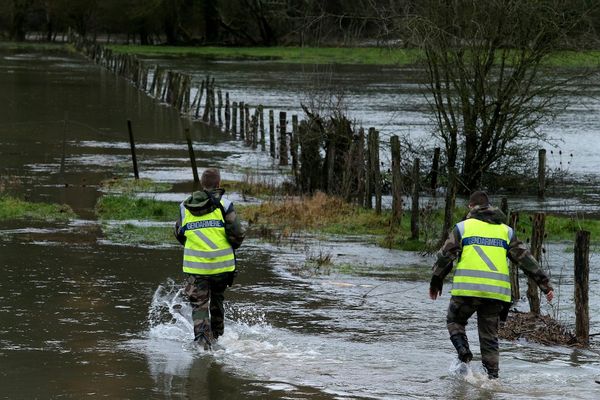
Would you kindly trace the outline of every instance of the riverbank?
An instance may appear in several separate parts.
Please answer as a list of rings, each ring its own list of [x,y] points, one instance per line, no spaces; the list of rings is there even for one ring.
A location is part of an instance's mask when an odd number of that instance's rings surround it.
[[[417,63],[422,53],[416,49],[377,47],[237,47],[193,46],[134,45],[107,44],[106,47],[117,53],[137,55],[143,58],[199,58],[229,61],[237,60],[258,61],[267,61],[280,63],[303,64],[381,65],[411,65]],[[558,52],[549,57],[545,64],[550,67],[565,68],[591,68],[600,66],[600,50],[589,50],[585,51],[564,51]],[[72,47],[68,44],[47,42],[10,42],[0,41],[0,50],[11,51],[72,51]]]

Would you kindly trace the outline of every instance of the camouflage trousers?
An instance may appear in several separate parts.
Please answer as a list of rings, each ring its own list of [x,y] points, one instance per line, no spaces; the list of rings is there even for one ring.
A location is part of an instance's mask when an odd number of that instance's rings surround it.
[[[461,334],[466,336],[465,327],[468,323],[468,319],[475,313],[477,313],[477,318],[479,338],[482,363],[489,374],[498,374],[499,368],[499,354],[498,335],[499,315],[504,306],[503,302],[497,300],[472,297],[452,296],[450,300],[447,316],[447,326],[450,336]]]
[[[188,275],[186,282],[185,292],[189,299],[192,309],[192,316],[194,327],[194,333],[196,341],[202,337],[210,341],[217,338],[223,334],[224,330],[224,293],[228,285],[231,285],[231,273],[202,276],[200,275]]]

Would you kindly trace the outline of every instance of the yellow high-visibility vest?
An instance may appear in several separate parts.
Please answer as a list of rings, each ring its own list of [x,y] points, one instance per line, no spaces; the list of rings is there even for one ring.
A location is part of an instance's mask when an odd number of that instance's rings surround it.
[[[474,218],[470,218],[457,224],[462,240],[462,252],[453,277],[453,287],[450,293],[454,296],[463,296],[495,299],[507,302],[511,302],[511,290],[510,275],[507,257],[508,245],[513,234],[512,228],[504,224],[492,224]]]
[[[195,216],[181,204],[181,211],[182,219],[181,228],[184,232],[186,239],[184,250],[183,263],[183,271],[186,273],[200,275],[213,275],[226,272],[231,272],[235,270],[235,257],[234,252],[227,239],[223,214],[219,208],[210,213],[199,216]]]

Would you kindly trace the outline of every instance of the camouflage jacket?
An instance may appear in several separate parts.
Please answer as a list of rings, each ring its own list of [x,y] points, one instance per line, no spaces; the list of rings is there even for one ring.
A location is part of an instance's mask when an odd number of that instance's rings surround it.
[[[548,277],[540,267],[538,263],[527,248],[524,243],[517,238],[515,232],[509,242],[508,258],[522,269],[526,276],[533,279],[543,292],[546,293],[552,290]],[[451,271],[455,260],[459,259],[462,252],[462,238],[456,225],[450,235],[440,250],[437,255],[437,260],[433,267],[433,275],[431,281],[431,287],[441,289],[444,279]],[[471,218],[475,218],[482,221],[494,224],[506,223],[506,216],[500,210],[494,207],[485,207],[475,206],[467,215],[465,219]]]
[[[217,203],[222,200],[225,190],[220,188],[209,191],[197,191],[192,193],[182,204],[192,214],[198,216],[212,212],[218,207],[212,202],[211,195]],[[233,249],[239,248],[244,240],[245,234],[234,208],[233,203],[229,201],[225,201],[224,212],[225,231],[229,242]],[[184,234],[181,230],[182,217],[181,212],[175,224],[175,235],[178,241],[184,246],[186,239]]]

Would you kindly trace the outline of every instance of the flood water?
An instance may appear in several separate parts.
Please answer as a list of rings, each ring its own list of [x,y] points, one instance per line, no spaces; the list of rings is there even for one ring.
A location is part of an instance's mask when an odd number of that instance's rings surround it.
[[[107,241],[93,215],[100,180],[131,171],[125,120],[132,119],[137,143],[141,176],[173,183],[172,200],[182,199],[192,184],[180,117],[130,88],[126,82],[76,56],[62,54],[0,53],[0,170],[6,187],[34,201],[64,202],[72,206],[80,216],[74,222],[45,224],[26,220],[0,222],[0,352],[0,397],[5,398],[97,398],[157,399],[166,398],[221,399],[257,398],[274,399],[358,399],[453,398],[460,399],[599,398],[600,386],[593,381],[600,376],[599,348],[594,342],[588,350],[505,341],[501,343],[501,380],[488,382],[474,361],[472,373],[465,378],[455,374],[454,353],[444,326],[448,295],[435,302],[427,298],[428,280],[433,257],[375,247],[365,238],[347,237],[319,238],[305,237],[275,246],[250,237],[238,252],[240,274],[234,287],[228,289],[226,330],[219,349],[210,354],[193,347],[188,305],[181,298],[180,248],[173,242],[159,247],[139,247]],[[280,173],[267,157],[198,124],[191,125],[199,168],[217,164],[228,179],[279,179]],[[560,294],[553,307],[543,304],[544,310],[573,326],[572,243],[547,244],[544,261]],[[236,64],[219,67],[245,81],[244,74],[282,74],[281,65]],[[595,311],[600,306],[599,273],[594,267],[590,277],[591,333],[600,333],[600,319]],[[316,270],[304,267],[306,260],[320,255],[330,256],[334,264]],[[478,360],[476,325],[473,320],[467,330]],[[365,71],[345,71],[344,79],[365,79]],[[591,266],[600,262],[598,249],[592,249]],[[581,129],[599,123],[590,117]],[[277,90],[273,101],[287,101]]]

